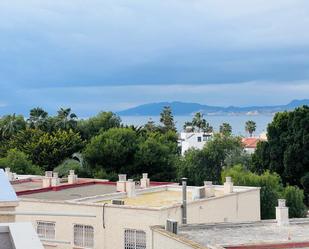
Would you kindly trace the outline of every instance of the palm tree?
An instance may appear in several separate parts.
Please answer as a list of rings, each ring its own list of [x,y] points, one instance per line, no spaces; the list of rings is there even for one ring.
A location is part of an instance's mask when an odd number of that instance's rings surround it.
[[[197,128],[199,132],[201,131],[209,133],[213,132],[213,127],[203,118],[203,114],[201,112],[197,112],[193,118],[192,123],[193,126]]]
[[[252,136],[252,135],[256,129],[256,123],[254,121],[250,120],[246,122],[245,127],[245,131],[249,133],[250,135],[251,138]]]
[[[9,115],[2,117],[1,124],[1,135],[3,138],[7,138],[10,137],[15,134],[19,131],[26,128],[26,123],[23,117],[21,116],[16,116],[15,112],[13,115]]]
[[[224,135],[228,135],[227,136],[231,135],[232,131],[232,126],[228,123],[222,123],[222,125],[220,125],[220,133]]]
[[[77,116],[75,113],[71,113],[71,108],[60,108],[57,113],[59,113],[58,114],[56,118],[56,127],[62,129],[72,129],[76,128],[77,124]]]
[[[41,108],[39,107],[38,107],[30,110],[30,113],[28,121],[29,122],[29,126],[32,128],[38,129],[39,128],[45,127],[46,125],[48,114],[48,113]]]

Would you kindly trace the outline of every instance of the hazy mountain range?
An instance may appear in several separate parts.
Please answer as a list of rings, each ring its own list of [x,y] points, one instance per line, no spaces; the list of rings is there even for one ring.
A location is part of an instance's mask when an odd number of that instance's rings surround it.
[[[144,104],[118,112],[119,115],[126,116],[152,116],[159,115],[162,110],[164,106],[171,106],[174,115],[190,115],[197,112],[201,112],[207,115],[251,115],[268,114],[272,114],[278,112],[287,110],[291,110],[297,107],[305,105],[309,105],[309,99],[304,99],[302,100],[294,100],[289,103],[285,105],[267,106],[253,106],[243,107],[231,106],[225,107],[205,105],[196,103],[177,102],[164,102]]]

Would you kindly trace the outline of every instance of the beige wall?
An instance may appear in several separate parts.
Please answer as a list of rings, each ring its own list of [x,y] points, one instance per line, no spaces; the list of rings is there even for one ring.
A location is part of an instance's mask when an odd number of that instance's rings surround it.
[[[153,245],[151,249],[206,249],[206,248],[185,240],[182,241],[172,234],[162,231],[164,232],[159,231],[162,229],[158,229],[156,228],[152,231],[153,239]]]
[[[152,248],[152,241],[156,239],[152,237],[152,232],[150,227],[156,225],[165,225],[166,219],[173,219],[181,222],[181,206],[177,205],[173,207],[158,209],[137,208],[110,206],[104,207],[105,219],[105,228],[103,228],[103,206],[96,204],[78,203],[78,204],[59,202],[36,201],[22,200],[17,210],[22,211],[59,213],[84,214],[95,215],[95,218],[89,217],[44,216],[34,215],[36,216],[20,215],[16,217],[16,221],[30,221],[34,224],[39,220],[56,222],[56,240],[63,243],[43,242],[47,249],[53,248],[66,249],[73,249],[73,225],[76,224],[90,225],[94,227],[95,235],[95,245],[94,249],[124,249],[124,232],[125,228],[142,230],[146,231],[147,249]],[[260,212],[259,189],[253,189],[249,191],[235,193],[222,197],[217,197],[188,203],[188,223],[201,223],[230,221],[228,222],[253,221],[260,220]],[[172,247],[167,249],[173,249]]]

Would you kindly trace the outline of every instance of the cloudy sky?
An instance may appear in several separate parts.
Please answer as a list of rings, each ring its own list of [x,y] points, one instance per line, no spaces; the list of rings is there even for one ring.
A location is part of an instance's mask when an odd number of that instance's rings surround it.
[[[149,0],[145,1],[129,0],[0,0],[0,115],[11,112],[26,113],[31,107],[40,106],[53,113],[61,106],[70,107],[81,116],[91,115],[101,110],[120,110],[144,103],[175,100],[214,105],[266,105],[287,103],[293,99],[309,98],[309,0],[303,0]]]

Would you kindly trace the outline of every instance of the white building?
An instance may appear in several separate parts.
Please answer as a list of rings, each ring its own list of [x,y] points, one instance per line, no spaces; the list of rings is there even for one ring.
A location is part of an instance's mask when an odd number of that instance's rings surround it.
[[[213,134],[214,133],[196,132],[181,132],[180,136],[181,150],[181,154],[184,155],[186,151],[190,149],[190,148],[201,149],[202,149],[207,142],[212,138]]]
[[[38,178],[18,181],[14,181],[13,185],[20,199],[20,204],[17,208],[16,221],[31,222],[37,230],[45,249],[70,249],[81,248],[104,249],[153,249],[153,234],[151,227],[157,225],[164,225],[167,219],[173,219],[180,223],[185,220],[189,223],[230,222],[260,221],[260,188],[234,186],[229,177],[223,187],[206,181],[203,187],[194,187],[188,186],[185,190],[177,184],[162,185],[149,181],[147,174],[143,175],[139,185],[131,180],[127,180],[125,175],[120,175],[118,183],[88,179],[81,179],[74,177],[74,181],[70,183],[48,174],[40,180]],[[184,192],[187,200],[185,203],[183,198]],[[51,186],[52,181],[55,185]]]
[[[43,249],[42,244],[35,231],[31,223],[15,223],[16,208],[18,205],[18,200],[14,190],[11,185],[8,179],[8,175],[4,173],[4,171],[0,168],[0,249]]]
[[[207,249],[211,248],[220,249],[275,249],[309,248],[309,219],[289,219],[288,213],[288,209],[285,205],[285,200],[279,200],[279,204],[276,208],[276,220],[267,220],[250,222],[232,223],[199,224],[179,225],[172,221],[167,221],[167,226],[156,226],[152,227],[153,235],[153,249]]]

